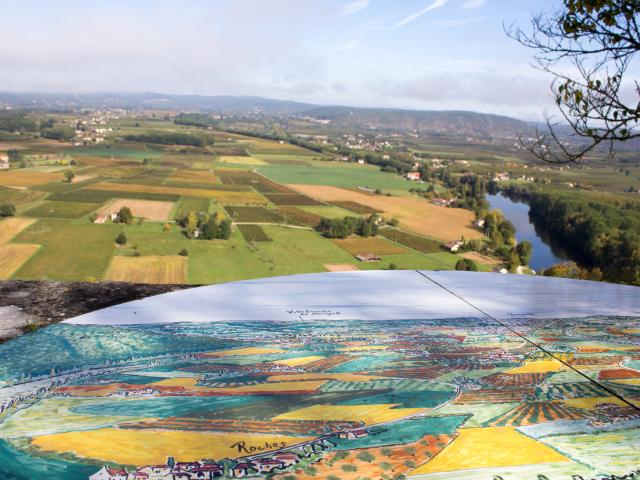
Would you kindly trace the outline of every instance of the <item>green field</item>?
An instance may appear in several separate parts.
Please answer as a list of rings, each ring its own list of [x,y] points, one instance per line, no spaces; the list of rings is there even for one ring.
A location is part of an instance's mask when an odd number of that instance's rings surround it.
[[[147,149],[143,146],[133,145],[109,147],[107,144],[103,146],[91,147],[76,147],[65,152],[76,157],[84,156],[124,158],[137,160],[141,161],[145,158],[151,158],[163,156],[163,152],[154,150]]]
[[[130,255],[137,251],[142,255],[175,255],[184,248],[188,249],[189,268],[188,266],[189,283],[196,284],[214,283],[287,274],[319,272],[325,271],[324,264],[339,263],[354,263],[354,258],[313,231],[273,226],[260,226],[272,242],[251,245],[245,241],[239,229],[235,227],[229,240],[188,240],[176,226],[166,233],[160,224],[146,223],[142,225],[133,225],[124,227],[129,243],[118,253]]]
[[[238,228],[242,234],[245,240],[250,243],[257,242],[270,242],[273,240],[267,236],[263,229],[258,225],[242,224],[244,225],[238,225]]]
[[[393,241],[423,253],[435,253],[441,251],[441,242],[424,237],[408,233],[397,229],[387,228],[381,230],[380,234],[385,237]]]
[[[190,212],[209,212],[211,200],[206,198],[200,197],[183,197],[178,208],[176,217],[180,217]]]
[[[29,217],[44,218],[79,218],[90,213],[99,208],[101,204],[97,203],[76,202],[54,201],[46,201],[38,206],[25,212],[24,215]]]
[[[378,167],[363,165],[314,161],[304,165],[281,164],[261,166],[257,167],[258,172],[277,182],[285,184],[300,184],[325,185],[346,188],[364,187],[386,191],[392,191],[397,190],[406,191],[416,186],[414,182],[404,180],[397,175],[382,173]]]
[[[399,269],[450,270],[455,269],[455,264],[461,258],[453,254],[445,252],[440,253],[422,254],[418,252],[412,252],[407,254],[393,255],[387,255],[381,256],[382,260],[378,262],[355,262],[360,269],[365,270],[376,270],[389,268],[389,264],[394,264]]]
[[[92,184],[101,182],[106,180],[106,177],[102,177],[96,176],[96,177],[80,182],[76,182],[70,183],[61,181],[32,187],[33,190],[37,190],[42,191],[53,193],[61,193],[68,192],[80,189],[84,187]]]
[[[230,217],[236,222],[257,223],[284,223],[284,216],[276,210],[271,210],[261,207],[229,206],[225,206],[225,209]]]
[[[345,252],[312,231],[273,226],[262,226],[263,230],[273,242],[248,245],[236,230],[228,244],[214,249],[189,251],[189,282],[194,283],[205,283],[231,281],[248,278],[255,278],[300,273],[325,272],[324,264],[353,263],[352,257]]]
[[[39,244],[43,247],[19,269],[14,277],[27,279],[48,278],[66,280],[102,280],[113,255],[174,256],[187,249],[189,283],[212,283],[288,274],[327,271],[326,265],[353,265],[363,270],[395,268],[453,269],[459,257],[440,250],[437,242],[408,233],[390,239],[412,250],[385,250],[379,262],[361,263],[350,253],[313,230],[322,218],[336,219],[371,214],[375,209],[352,201],[324,203],[290,189],[287,184],[323,185],[356,190],[360,187],[402,196],[417,185],[396,174],[382,172],[378,166],[323,160],[336,157],[330,146],[321,154],[283,142],[231,133],[178,125],[170,121],[126,117],[109,122],[110,131],[101,145],[75,147],[53,142],[26,142],[31,164],[25,169],[11,169],[13,175],[28,186],[22,189],[0,187],[0,202],[15,203],[18,215],[40,219],[17,237],[16,242]],[[189,239],[181,227],[170,220],[155,223],[136,220],[132,225],[91,224],[88,216],[113,199],[173,201],[172,220],[191,212],[223,213],[235,221],[230,240]],[[122,140],[126,134],[142,135],[150,132],[181,132],[205,135],[215,143],[202,147],[128,142]],[[73,183],[62,182],[62,172],[71,168],[79,178]],[[129,241],[122,247],[115,247],[114,238],[123,230]],[[30,171],[41,176],[45,183],[30,187]],[[237,165],[219,161],[221,156],[236,157]],[[260,161],[257,165],[244,164],[251,156]],[[59,179],[45,176],[54,170]],[[384,229],[384,236],[389,238],[390,229]]]
[[[107,267],[115,248],[115,238],[122,229],[120,225],[109,225],[75,224],[67,220],[50,219],[38,221],[16,237],[13,241],[44,245],[41,249],[15,273],[14,278],[28,280],[52,279],[70,281],[93,281],[101,279]]]
[[[103,203],[114,198],[125,198],[164,201],[170,201],[174,202],[180,199],[180,195],[175,194],[159,193],[138,192],[111,190],[97,190],[82,189],[66,193],[57,193],[50,196],[50,200],[69,202],[98,203]]]

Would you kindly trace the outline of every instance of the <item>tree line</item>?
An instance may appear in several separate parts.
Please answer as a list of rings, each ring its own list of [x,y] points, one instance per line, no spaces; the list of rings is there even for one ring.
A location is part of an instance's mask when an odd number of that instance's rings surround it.
[[[590,277],[612,282],[640,285],[640,217],[636,204],[616,205],[588,198],[583,194],[549,191],[528,187],[513,187],[502,190],[509,196],[516,196],[527,201],[530,207],[530,214],[533,220],[544,227],[556,238],[571,248],[576,256],[587,269],[591,271]]]
[[[191,211],[181,215],[175,222],[183,228],[184,235],[191,239],[194,238],[209,240],[218,239],[228,239],[231,234],[231,229],[232,221],[222,213],[218,212],[212,215],[208,215],[204,212],[199,212]]]
[[[180,145],[200,147],[204,147],[208,145],[212,145],[214,142],[213,138],[204,136],[198,136],[190,134],[178,132],[149,132],[142,134],[133,134],[125,135],[124,138],[126,141],[146,143],[150,143],[168,145]]]
[[[48,118],[38,121],[32,116],[23,111],[6,110],[0,112],[0,130],[9,133],[39,133],[41,137],[57,140],[68,141],[74,138],[75,132],[71,126],[61,124],[52,118]]]
[[[377,214],[373,214],[367,218],[355,217],[348,216],[341,219],[334,219],[322,218],[316,229],[320,233],[327,238],[336,238],[343,239],[354,234],[364,237],[377,236],[379,229],[380,218]]]
[[[215,127],[219,123],[214,119],[208,115],[199,113],[181,113],[174,119],[174,123],[178,125],[191,126],[202,128]]]

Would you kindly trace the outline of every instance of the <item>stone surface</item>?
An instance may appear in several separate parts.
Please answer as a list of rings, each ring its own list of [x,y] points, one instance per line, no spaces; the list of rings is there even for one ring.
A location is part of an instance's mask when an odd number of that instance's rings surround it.
[[[70,283],[50,281],[1,281],[0,286],[0,342],[36,328],[107,307],[160,294],[192,287],[187,285],[155,285],[122,283],[118,282]]]

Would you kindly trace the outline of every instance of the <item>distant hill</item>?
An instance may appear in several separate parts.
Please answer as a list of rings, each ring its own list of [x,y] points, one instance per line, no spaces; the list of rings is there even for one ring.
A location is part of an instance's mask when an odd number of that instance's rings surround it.
[[[224,96],[180,95],[156,93],[112,93],[78,94],[0,93],[0,105],[7,105],[16,108],[64,110],[82,108],[156,109],[172,110],[228,113],[238,113],[259,112],[275,115],[285,115],[300,112],[314,107],[314,105],[290,101],[277,100],[252,96]]]
[[[483,137],[516,138],[516,132],[527,132],[532,128],[531,124],[510,117],[464,111],[426,111],[391,109],[336,107],[319,107],[305,111],[301,114],[322,120],[329,120],[337,126],[368,128],[384,130],[413,131],[435,135],[445,135]]]
[[[462,111],[430,111],[332,106],[321,106],[305,103],[252,96],[224,96],[178,95],[147,92],[149,93],[132,93],[64,94],[0,93],[0,104],[17,108],[60,110],[91,108],[156,109],[164,110],[232,114],[246,114],[255,113],[273,116],[297,116],[330,121],[332,126],[362,130],[411,131],[436,136],[440,135],[458,137],[493,138],[511,139],[516,137],[516,133],[530,131],[532,125],[516,119],[503,116]]]

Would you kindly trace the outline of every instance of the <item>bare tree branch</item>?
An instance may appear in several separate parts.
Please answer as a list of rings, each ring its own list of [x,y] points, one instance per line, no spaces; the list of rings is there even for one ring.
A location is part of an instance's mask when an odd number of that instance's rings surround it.
[[[640,49],[640,31],[638,27],[640,12],[640,0],[563,0],[563,7],[548,14],[535,15],[531,22],[532,32],[528,33],[513,25],[506,29],[507,35],[529,48],[536,50],[534,66],[554,77],[551,87],[560,115],[573,131],[573,135],[565,136],[559,132],[560,124],[547,117],[547,131],[537,130],[533,140],[520,136],[520,143],[539,159],[555,163],[578,162],[588,154],[602,153],[602,146],[607,145],[606,157],[613,155],[614,143],[640,137],[640,85],[636,79],[624,84],[630,64]],[[635,92],[635,98],[628,99],[624,92],[627,87]],[[574,139],[588,140],[588,144],[571,145]]]

